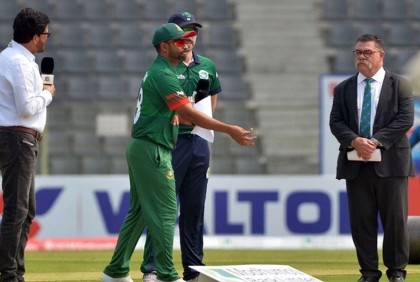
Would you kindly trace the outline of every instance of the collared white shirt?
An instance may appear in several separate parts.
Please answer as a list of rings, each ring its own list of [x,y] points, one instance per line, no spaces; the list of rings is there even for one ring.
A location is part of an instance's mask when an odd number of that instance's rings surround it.
[[[376,112],[377,107],[385,75],[385,71],[382,66],[373,77],[372,75],[371,88],[371,100],[372,98],[371,105],[372,105],[371,109],[370,136],[372,136],[372,130],[375,118]],[[360,125],[361,111],[363,103],[364,90],[367,83],[363,80],[368,77],[366,77],[359,72],[357,79],[357,104],[359,123],[359,127]]]
[[[50,92],[43,89],[43,84],[38,65],[35,61],[35,56],[22,45],[12,40],[9,44],[0,54],[0,126],[22,126],[34,129],[41,133],[43,132],[46,123],[47,107],[52,101],[52,96]]]

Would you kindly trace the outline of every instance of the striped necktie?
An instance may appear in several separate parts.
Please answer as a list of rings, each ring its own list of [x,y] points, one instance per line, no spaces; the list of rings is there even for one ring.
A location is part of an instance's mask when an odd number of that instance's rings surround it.
[[[370,132],[371,124],[371,82],[374,80],[371,78],[367,78],[365,79],[366,85],[364,91],[362,110],[360,120],[360,135],[361,137],[370,138],[371,136]]]

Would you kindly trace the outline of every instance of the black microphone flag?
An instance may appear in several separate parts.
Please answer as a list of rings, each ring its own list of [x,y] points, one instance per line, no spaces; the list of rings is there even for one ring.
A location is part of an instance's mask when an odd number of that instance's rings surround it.
[[[195,100],[194,98],[195,103],[197,103],[201,100],[207,97],[209,92],[210,84],[209,80],[205,79],[200,79],[197,84],[196,91]]]
[[[44,57],[41,62],[41,75],[43,82],[43,84],[54,84],[54,75],[51,73],[53,73],[54,65],[54,59],[51,57]]]

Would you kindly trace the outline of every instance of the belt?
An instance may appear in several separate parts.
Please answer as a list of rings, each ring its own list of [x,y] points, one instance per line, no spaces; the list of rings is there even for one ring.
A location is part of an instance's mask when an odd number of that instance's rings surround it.
[[[41,141],[42,139],[42,134],[37,131],[36,130],[25,127],[19,126],[0,126],[0,131],[15,132],[17,132],[29,134],[33,136],[36,140]]]

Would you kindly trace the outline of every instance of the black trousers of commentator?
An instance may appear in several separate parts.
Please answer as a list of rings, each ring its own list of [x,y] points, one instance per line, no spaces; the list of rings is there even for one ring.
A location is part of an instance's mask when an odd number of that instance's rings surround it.
[[[35,173],[35,165],[38,153],[39,142],[30,134],[18,132],[8,132],[0,130],[0,170],[2,174],[3,201],[4,205],[0,231],[0,282],[18,282],[23,281],[23,276],[25,272],[24,253],[27,242],[32,221],[35,216],[35,191],[34,179]]]

